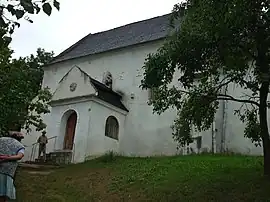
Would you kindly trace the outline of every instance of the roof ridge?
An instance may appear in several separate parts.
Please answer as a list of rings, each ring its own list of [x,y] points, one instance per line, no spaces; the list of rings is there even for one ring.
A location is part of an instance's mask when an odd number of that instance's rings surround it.
[[[137,24],[151,20],[153,20],[159,18],[164,17],[171,14],[172,13],[169,13],[165,14],[157,16],[142,20],[130,23],[113,28],[98,32],[92,34],[90,33],[85,36],[78,41],[74,44],[69,47],[53,58],[48,65],[51,63],[52,63],[60,57],[66,54],[71,51],[79,45],[87,38],[90,36],[93,36],[104,33],[121,28],[132,25]]]
[[[172,13],[168,13],[166,14],[154,17],[149,18],[142,20],[134,22],[133,22],[126,24],[113,28],[102,31],[101,31],[91,34],[92,36],[103,33],[111,31],[117,29],[128,26],[144,22],[151,20],[153,20],[157,18],[163,17],[167,15],[169,15]]]

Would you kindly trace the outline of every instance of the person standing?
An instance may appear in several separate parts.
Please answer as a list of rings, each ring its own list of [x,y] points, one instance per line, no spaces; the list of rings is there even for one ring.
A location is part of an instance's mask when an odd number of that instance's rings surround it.
[[[21,142],[21,141],[24,137],[22,133],[20,132],[8,132],[10,133],[6,136],[8,137],[1,137],[0,140],[0,202],[7,202],[8,200],[12,200],[16,199],[16,190],[14,184],[14,179],[17,168],[19,163],[18,161],[22,159],[24,155],[25,148]]]
[[[38,138],[37,142],[39,145],[39,151],[38,158],[41,159],[41,152],[43,155],[43,159],[45,162],[46,158],[46,144],[48,143],[48,139],[46,135],[45,136],[46,132],[42,132],[42,135]]]

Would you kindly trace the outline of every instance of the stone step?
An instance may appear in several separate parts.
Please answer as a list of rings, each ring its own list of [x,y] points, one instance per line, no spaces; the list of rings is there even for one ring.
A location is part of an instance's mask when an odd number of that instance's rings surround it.
[[[72,151],[68,150],[56,150],[58,151],[51,152],[46,154],[46,159],[44,163],[43,156],[34,160],[34,162],[26,162],[31,164],[48,165],[63,165],[70,164],[72,160]]]
[[[68,150],[59,150],[57,151],[51,152],[48,157],[48,160],[53,162],[57,164],[70,164],[72,161],[72,151]]]

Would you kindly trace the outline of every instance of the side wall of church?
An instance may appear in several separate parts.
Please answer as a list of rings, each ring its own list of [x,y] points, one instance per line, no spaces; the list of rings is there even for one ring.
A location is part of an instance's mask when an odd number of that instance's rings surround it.
[[[106,105],[106,103],[103,105],[92,100],[90,107],[90,119],[89,130],[87,136],[87,142],[86,157],[87,159],[102,155],[107,152],[119,153],[120,145],[122,140],[125,135],[125,114],[121,113],[121,109],[120,111],[109,105]],[[105,135],[106,122],[109,117],[113,117],[117,120],[118,126],[118,132],[115,139],[109,137]]]
[[[58,82],[69,69],[76,65],[78,66],[96,80],[102,81],[105,72],[110,72],[112,75],[112,87],[114,91],[119,91],[124,94],[123,98],[123,102],[129,111],[124,124],[125,132],[121,136],[119,150],[120,153],[127,155],[139,156],[158,155],[172,155],[176,153],[176,144],[173,140],[171,126],[176,115],[175,110],[169,110],[159,116],[160,115],[153,114],[152,107],[147,104],[149,98],[149,94],[147,90],[141,90],[139,86],[143,75],[143,71],[142,67],[148,54],[154,52],[161,46],[163,41],[157,41],[104,53],[68,61],[50,66],[45,69],[43,87],[47,86],[53,91],[57,88]],[[211,144],[211,131],[207,131],[202,144],[210,150]],[[177,77],[173,82],[173,83],[177,83]]]
[[[99,54],[55,64],[45,68],[43,84],[44,87],[48,86],[53,93],[56,90],[58,83],[65,74],[75,65],[79,67],[93,78],[102,82],[105,71],[112,73],[112,87],[114,91],[120,91],[123,95],[123,103],[129,110],[124,122],[124,132],[120,135],[119,146],[119,152],[126,155],[135,156],[166,155],[172,155],[177,153],[176,144],[173,140],[171,126],[176,116],[176,111],[171,109],[160,115],[153,114],[152,107],[147,104],[149,97],[148,91],[139,89],[140,83],[143,76],[143,71],[142,67],[148,54],[154,52],[161,46],[163,41],[158,41],[147,43]],[[210,150],[212,145],[212,130],[203,132],[202,146]],[[222,120],[223,112],[220,108],[216,118],[215,125],[218,137],[222,129]],[[241,122],[231,118],[231,112],[227,112],[227,120],[231,121],[230,131],[234,131],[233,125],[237,125]],[[247,143],[240,139],[236,139],[234,144],[238,147]],[[56,124],[50,118],[50,114],[44,117],[45,122],[49,124]],[[31,143],[37,138],[37,134],[32,133],[30,138],[25,142]],[[177,75],[172,83],[177,84]],[[90,119],[94,122],[95,117],[93,114]],[[239,125],[242,128],[238,130],[241,134],[243,127]],[[232,110],[229,104],[227,110]],[[99,135],[104,135],[101,130]],[[89,136],[94,135],[89,132]],[[90,148],[86,149],[91,152]]]

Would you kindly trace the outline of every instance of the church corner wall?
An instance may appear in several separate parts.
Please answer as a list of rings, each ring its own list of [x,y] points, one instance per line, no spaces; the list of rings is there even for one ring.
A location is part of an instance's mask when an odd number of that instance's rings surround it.
[[[93,158],[93,157],[102,155],[107,152],[111,152],[118,153],[120,152],[119,147],[121,141],[124,136],[125,130],[125,115],[120,113],[114,109],[114,107],[109,105],[107,106],[101,105],[101,104],[94,101],[91,101],[91,108],[90,115],[89,130],[87,136],[87,145],[86,158],[89,159]],[[118,122],[119,126],[118,140],[113,139],[105,136],[105,127],[106,121],[109,116],[112,116],[116,118]]]

